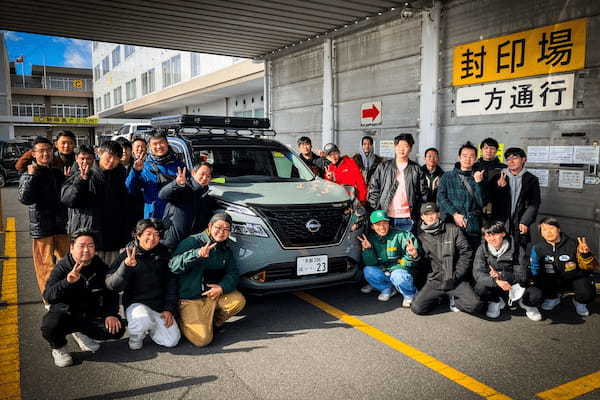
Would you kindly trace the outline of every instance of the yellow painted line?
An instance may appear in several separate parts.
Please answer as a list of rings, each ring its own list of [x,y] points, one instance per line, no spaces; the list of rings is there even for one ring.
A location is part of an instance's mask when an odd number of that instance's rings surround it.
[[[383,343],[426,367],[486,399],[493,400],[510,400],[511,398],[503,394],[454,368],[419,350],[397,339],[353,316],[346,313],[326,303],[315,297],[304,292],[295,292],[296,296],[315,306],[345,323],[364,333],[378,341]]]
[[[546,400],[570,400],[600,388],[600,371],[588,375],[577,379],[549,390],[536,394],[537,397]]]
[[[0,398],[4,399],[21,400],[20,381],[20,369],[18,319],[18,310],[16,242],[16,223],[15,218],[7,218],[4,255],[8,258],[4,261],[2,273],[2,300],[8,303],[7,307],[0,308]]]

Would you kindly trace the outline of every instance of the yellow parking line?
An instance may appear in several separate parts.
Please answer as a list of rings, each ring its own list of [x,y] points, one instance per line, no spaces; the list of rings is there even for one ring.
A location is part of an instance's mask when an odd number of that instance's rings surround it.
[[[510,400],[511,398],[505,395],[469,376],[459,371],[423,352],[393,337],[353,316],[346,313],[326,303],[315,297],[304,292],[296,292],[296,296],[315,306],[345,323],[381,342],[443,376],[486,399],[495,400]]]
[[[7,307],[0,308],[0,388],[1,398],[14,400],[21,399],[20,382],[20,372],[18,322],[17,268],[16,249],[16,227],[15,218],[7,218],[4,255],[8,257],[4,262],[2,273],[2,288],[1,286],[2,301],[8,303]]]
[[[600,388],[600,371],[588,375],[577,379],[549,390],[537,394],[536,396],[545,400],[570,400]]]

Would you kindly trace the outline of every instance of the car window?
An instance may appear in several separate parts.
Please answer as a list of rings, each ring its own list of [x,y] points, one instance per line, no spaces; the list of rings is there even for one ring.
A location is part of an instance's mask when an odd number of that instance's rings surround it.
[[[136,132],[140,132],[152,130],[153,129],[151,125],[140,125],[136,127]]]
[[[129,128],[131,128],[127,125],[120,127],[117,133],[119,135],[124,135],[129,133]]]
[[[174,153],[178,159],[180,161],[184,164],[186,164],[185,160],[185,156],[183,148],[180,145],[176,143],[169,143],[169,146]]]

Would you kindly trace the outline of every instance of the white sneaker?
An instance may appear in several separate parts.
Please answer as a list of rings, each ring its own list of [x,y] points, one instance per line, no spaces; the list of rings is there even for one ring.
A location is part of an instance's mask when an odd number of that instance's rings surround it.
[[[553,310],[560,302],[560,297],[558,297],[554,299],[545,299],[542,304],[542,309],[549,311]]]
[[[129,338],[129,342],[128,342],[130,350],[137,350],[142,349],[143,345],[144,337],[143,335],[131,335]]]
[[[378,299],[380,301],[387,301],[397,293],[395,289],[389,289],[385,290],[379,294]]]
[[[360,289],[360,290],[363,294],[367,294],[371,293],[374,289],[370,284],[367,284]]]
[[[577,314],[580,316],[586,317],[590,315],[587,307],[586,304],[583,304],[576,301],[575,298],[572,298],[572,301],[575,307]]]
[[[44,307],[46,311],[50,311],[50,304],[44,304]]]
[[[412,297],[404,296],[402,304],[402,307],[406,308],[410,308],[411,305],[414,298],[415,297]]]
[[[86,351],[94,353],[99,350],[100,346],[98,342],[84,334],[80,332],[75,332],[71,334],[73,338],[77,343],[82,351]]]
[[[460,312],[460,309],[456,307],[455,303],[454,296],[450,296],[449,299],[449,307],[452,312]]]
[[[63,346],[62,348],[56,349],[52,349],[52,354],[54,361],[55,365],[58,367],[65,367],[69,366],[73,364],[73,360],[71,356],[67,350],[67,346]]]
[[[542,317],[542,316],[537,307],[528,306],[523,303],[522,299],[520,299],[519,302],[520,307],[524,309],[528,318],[533,321],[541,321]]]
[[[506,304],[502,298],[501,297],[499,302],[489,302],[487,310],[486,315],[488,318],[495,319],[499,317],[502,309],[504,308]]]

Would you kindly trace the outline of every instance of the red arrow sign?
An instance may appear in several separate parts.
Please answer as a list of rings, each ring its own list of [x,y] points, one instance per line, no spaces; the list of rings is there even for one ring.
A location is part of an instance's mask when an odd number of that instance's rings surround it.
[[[380,113],[380,111],[374,104],[370,107],[372,108],[363,109],[362,112],[362,118],[371,118],[373,122],[373,120],[375,120]]]

